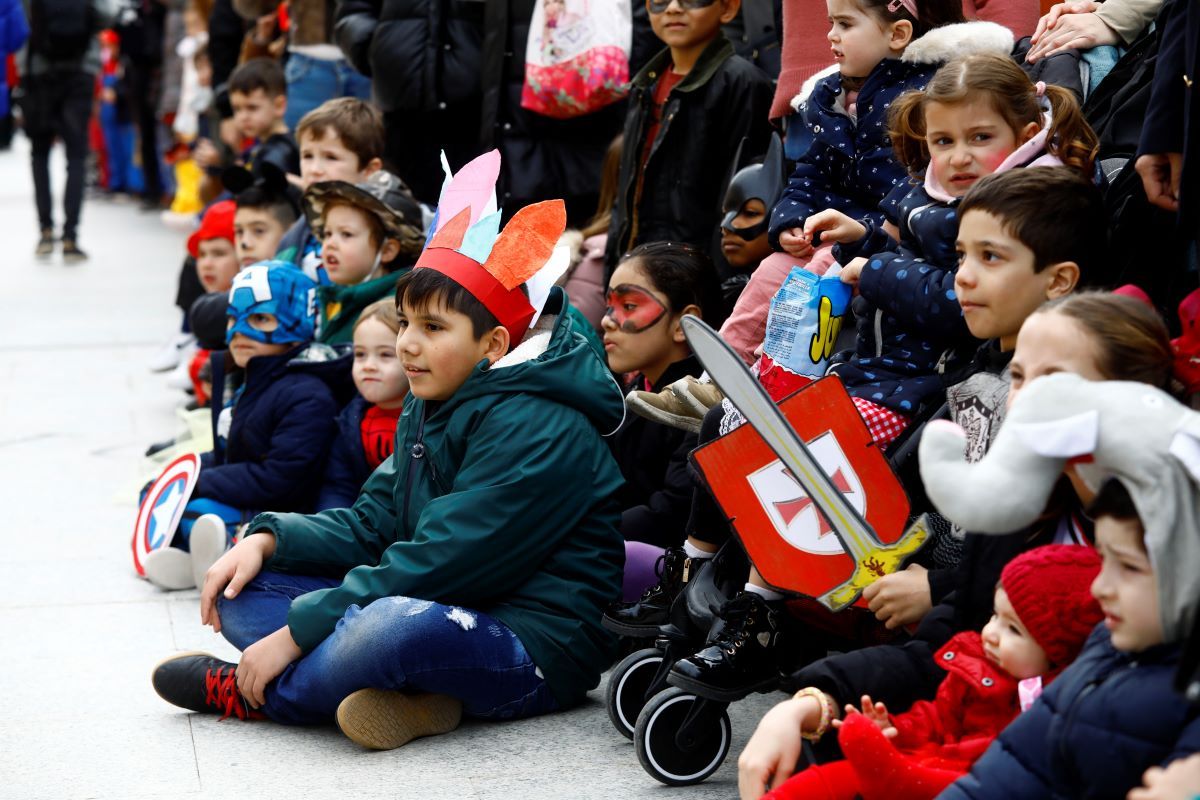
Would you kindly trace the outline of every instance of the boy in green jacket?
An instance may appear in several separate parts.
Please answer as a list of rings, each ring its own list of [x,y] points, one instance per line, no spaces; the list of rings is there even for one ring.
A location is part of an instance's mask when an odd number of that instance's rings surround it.
[[[619,595],[623,553],[614,494],[623,480],[599,433],[618,427],[624,400],[596,352],[570,327],[565,295],[537,271],[548,261],[566,221],[561,200],[522,208],[498,237],[494,200],[476,197],[479,190],[453,192],[458,176],[443,195],[433,234],[414,270],[400,279],[397,292],[401,324],[397,348],[410,382],[410,395],[398,424],[396,453],[373,473],[353,507],[308,515],[267,513],[251,521],[247,535],[208,571],[201,596],[201,619],[245,652],[237,666],[206,655],[182,654],[155,668],[153,687],[168,702],[191,710],[307,725],[335,720],[351,740],[383,750],[456,727],[462,713],[488,719],[519,718],[575,705],[595,686],[616,645],[600,624],[602,609]],[[494,150],[463,168],[474,186],[493,186],[500,158]]]

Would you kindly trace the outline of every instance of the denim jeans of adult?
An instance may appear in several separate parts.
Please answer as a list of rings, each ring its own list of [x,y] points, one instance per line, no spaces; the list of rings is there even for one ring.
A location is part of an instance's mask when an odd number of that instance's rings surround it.
[[[49,165],[50,152],[56,137],[62,140],[66,151],[67,177],[63,201],[64,223],[62,233],[64,239],[75,239],[82,206],[88,155],[88,130],[91,113],[94,77],[80,71],[39,75],[27,81],[24,105],[27,134],[31,140],[32,169],[39,226],[42,230],[54,227]]]
[[[478,611],[405,597],[386,597],[361,608],[352,604],[326,640],[289,666],[267,687],[264,713],[273,720],[288,724],[317,724],[331,721],[341,700],[363,688],[427,692],[450,695],[462,700],[465,715],[489,719],[518,719],[552,711],[558,707],[542,675],[515,634],[502,623]],[[339,579],[293,575],[263,571],[232,601],[220,598],[218,608],[224,637],[242,650],[285,625],[292,600],[308,592],[340,585]]]
[[[346,96],[369,100],[371,92],[371,81],[359,73],[344,59],[331,60],[315,58],[301,53],[291,52],[288,56],[285,72],[287,84],[287,108],[284,121],[293,132],[303,116],[328,100]]]

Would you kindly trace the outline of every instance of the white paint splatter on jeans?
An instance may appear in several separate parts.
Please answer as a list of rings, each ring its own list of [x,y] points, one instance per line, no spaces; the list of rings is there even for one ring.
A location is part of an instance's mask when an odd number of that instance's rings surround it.
[[[464,609],[457,607],[453,607],[450,611],[445,614],[446,619],[458,625],[465,631],[469,631],[475,629],[477,625],[477,619],[474,614]]]

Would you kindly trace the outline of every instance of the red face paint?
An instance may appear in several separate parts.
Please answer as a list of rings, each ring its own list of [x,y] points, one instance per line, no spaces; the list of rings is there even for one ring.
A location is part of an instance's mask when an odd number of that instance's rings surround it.
[[[609,289],[606,294],[606,317],[611,318],[620,330],[627,333],[639,333],[648,329],[657,323],[669,310],[647,290],[634,284],[622,284]]]

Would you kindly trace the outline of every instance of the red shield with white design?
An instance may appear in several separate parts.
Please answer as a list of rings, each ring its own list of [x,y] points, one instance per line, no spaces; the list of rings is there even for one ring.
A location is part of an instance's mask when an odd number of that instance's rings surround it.
[[[770,586],[817,598],[851,578],[855,565],[838,536],[806,492],[751,426],[746,424],[695,451],[691,457],[759,572]],[[866,519],[883,545],[893,543],[903,535],[909,511],[908,498],[838,378],[828,377],[810,384],[779,403],[782,411],[841,495]]]
[[[139,576],[144,576],[143,560],[148,553],[171,544],[183,515],[184,509],[193,491],[200,468],[200,458],[194,454],[185,454],[170,463],[148,489],[139,508],[133,535],[132,546],[134,566]]]

